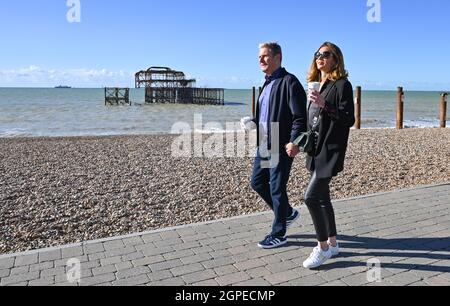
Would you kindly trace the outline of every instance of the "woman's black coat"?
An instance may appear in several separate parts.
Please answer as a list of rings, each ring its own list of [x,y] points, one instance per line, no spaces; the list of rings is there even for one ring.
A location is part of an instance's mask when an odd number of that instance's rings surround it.
[[[326,99],[326,107],[322,114],[319,129],[319,134],[317,142],[316,156],[312,157],[308,156],[306,164],[307,169],[312,172],[316,170],[317,178],[330,178],[338,175],[344,168],[344,163],[350,131],[350,129],[355,123],[354,106],[353,91],[352,84],[347,80],[343,79],[335,82],[327,81],[321,89],[321,95]]]

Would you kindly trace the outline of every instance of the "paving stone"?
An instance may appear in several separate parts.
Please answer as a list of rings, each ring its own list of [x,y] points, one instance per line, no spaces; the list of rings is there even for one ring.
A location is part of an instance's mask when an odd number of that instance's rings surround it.
[[[6,258],[0,259],[0,269],[10,269],[14,267],[15,257],[10,257],[12,258]]]
[[[292,269],[294,270],[279,272],[273,273],[264,277],[264,279],[273,285],[277,285],[297,279],[301,277],[301,271],[298,270],[300,269]]]
[[[289,284],[291,286],[317,286],[326,283],[326,281],[320,277],[316,275],[311,275],[307,276],[290,281]]]
[[[132,260],[132,264],[136,267],[141,266],[145,266],[157,263],[164,262],[165,260],[163,256],[159,255],[156,256],[146,257],[140,259],[134,260]]]
[[[215,268],[232,264],[234,264],[234,260],[232,258],[228,257],[221,257],[223,258],[219,258],[207,261],[203,261],[202,264],[206,269]]]
[[[22,267],[18,267],[11,269],[10,274],[13,275],[19,275],[27,273],[30,271],[30,266],[20,266]]]
[[[245,287],[260,287],[271,286],[271,284],[262,278],[256,278],[252,279],[235,284],[233,284],[234,286]]]
[[[29,269],[30,272],[46,270],[50,269],[54,267],[54,263],[51,261],[47,262],[45,262],[33,265],[30,266]]]
[[[48,278],[44,279],[38,279],[29,281],[28,286],[35,286],[40,287],[54,285],[55,283],[54,279],[52,278]]]
[[[253,278],[258,278],[270,275],[272,272],[263,267],[259,267],[257,268],[252,269],[245,271],[245,272]]]
[[[104,259],[100,259],[101,265],[102,266],[107,266],[115,264],[122,262],[122,260],[121,256],[116,256],[114,257],[108,257]]]
[[[32,254],[34,255],[30,255],[20,256],[16,257],[14,266],[17,267],[26,266],[38,263],[38,254]]]
[[[121,248],[117,248],[110,250],[106,251],[105,254],[108,257],[113,257],[127,255],[134,253],[136,253],[136,249],[132,246],[128,246],[130,247]]]
[[[438,275],[424,280],[423,282],[431,286],[443,286],[447,287],[450,286],[450,279],[441,275]]]
[[[342,278],[341,280],[350,286],[359,286],[364,285],[370,283],[367,273],[359,273],[357,274],[356,274]]]
[[[16,275],[7,277],[2,279],[0,284],[1,286],[16,285],[20,286],[23,282],[34,280],[39,278],[39,271],[34,271],[36,272],[32,272],[25,274]]]
[[[348,286],[347,284],[340,280],[335,280],[333,281],[329,281],[318,286],[338,287],[344,287]]]
[[[222,286],[228,286],[230,285],[239,283],[250,279],[250,276],[244,272],[239,272],[235,273],[229,274],[216,278],[216,281]]]
[[[335,268],[327,271],[323,271],[323,272],[319,274],[319,276],[326,280],[330,282],[352,275],[353,273],[350,269],[342,268]]]
[[[141,236],[141,239],[146,243],[157,241],[161,241],[162,240],[161,236],[157,233],[153,233],[155,234],[148,234]]]
[[[161,232],[160,235],[163,241],[164,240],[171,240],[179,238],[180,236],[177,231],[173,230],[169,231]]]
[[[189,242],[186,242],[182,244],[174,245],[171,246],[174,252],[175,251],[191,250],[194,248],[198,248],[202,246],[199,241],[193,241]]]
[[[10,275],[11,271],[11,269],[3,269],[5,270],[0,270],[0,279],[6,277]]]
[[[197,263],[209,260],[213,259],[212,258],[212,256],[206,253],[202,253],[197,255],[181,258],[181,260],[183,263],[184,264],[188,264]]]
[[[116,273],[117,279],[121,280],[122,279],[139,276],[139,275],[144,274],[146,274],[150,272],[150,270],[148,267],[142,266],[141,267],[137,267],[126,270],[121,270]]]
[[[175,259],[173,260],[165,261],[163,262],[149,265],[150,268],[152,272],[155,272],[163,270],[167,270],[180,266],[184,265],[183,264],[180,259]]]
[[[182,278],[187,284],[191,284],[210,279],[216,278],[217,276],[215,272],[211,269],[207,269],[209,270],[205,270],[186,275],[182,276]]]
[[[29,281],[28,283],[28,281],[26,281],[22,282],[13,284],[3,285],[6,287],[10,286],[11,287],[23,287],[28,286]]]
[[[117,271],[117,269],[115,265],[111,264],[112,265],[102,266],[97,268],[93,268],[92,270],[92,274],[95,276],[106,274],[108,274],[113,273]]]
[[[166,279],[171,278],[173,278],[173,274],[168,270],[161,270],[163,271],[159,271],[147,274],[148,277],[151,282],[155,282]]]
[[[181,239],[177,238],[175,239],[166,240],[158,241],[154,241],[153,244],[157,247],[165,247],[170,246],[183,244],[183,241]]]
[[[145,243],[143,239],[141,237],[138,236],[134,237],[126,238],[122,240],[125,245],[128,246],[132,246],[141,245]]]
[[[92,243],[94,244],[89,244],[83,245],[83,250],[85,255],[86,254],[90,255],[91,254],[100,253],[105,251],[104,246],[102,243]]]
[[[212,252],[214,251],[211,247],[207,246],[203,246],[201,247],[197,247],[192,249],[193,253],[199,255],[197,254],[202,254]]]
[[[403,273],[392,276],[385,279],[383,280],[390,283],[395,286],[406,286],[415,282],[420,281],[422,280],[419,278],[414,274],[410,271]]]
[[[117,271],[129,269],[133,267],[133,265],[131,261],[126,261],[116,264],[115,265],[117,269]]]
[[[183,251],[178,251],[164,254],[163,257],[167,260],[178,259],[195,255],[195,254],[193,251],[189,250],[181,250]]]
[[[63,248],[62,251],[62,259],[76,258],[77,257],[84,255],[84,251],[82,246],[80,246],[78,247]]]
[[[39,255],[39,262],[43,262],[59,260],[62,259],[62,253],[60,249],[57,250],[40,252]]]
[[[265,268],[273,273],[276,273],[291,270],[297,268],[298,268],[298,266],[295,262],[291,261],[285,261],[283,262],[275,263],[267,265]]]
[[[91,286],[108,282],[112,282],[117,279],[116,278],[113,272],[108,274],[104,274],[88,278],[82,279],[79,284],[81,285],[79,286]]]
[[[204,270],[204,267],[199,263],[193,263],[195,264],[185,265],[170,269],[171,273],[175,276],[177,277],[178,276],[189,274],[200,271]]]
[[[176,278],[172,278],[159,281],[153,283],[149,283],[148,286],[159,286],[161,287],[166,286],[170,286],[174,287],[183,286],[186,284],[182,278],[180,277],[174,277]]]
[[[101,252],[103,253],[99,253],[89,254],[88,256],[88,260],[91,261],[101,259],[105,259],[106,257],[105,253]]]
[[[203,281],[192,284],[192,286],[201,287],[218,287],[219,285],[216,280],[212,279],[208,279],[208,280]]]
[[[145,256],[140,252],[136,252],[134,253],[133,253],[125,255],[122,256],[122,261],[130,261],[144,258]]]
[[[125,246],[122,240],[118,239],[120,240],[114,240],[102,243],[104,248],[106,252],[107,251],[111,250],[124,248]]]
[[[236,267],[232,265],[226,265],[228,266],[223,266],[216,268],[214,268],[215,273],[219,276],[222,276],[238,272],[238,268],[237,270]]]
[[[142,274],[140,275],[131,277],[123,279],[119,279],[118,281],[113,282],[113,285],[116,286],[135,286],[145,284],[149,282],[149,280],[146,274]]]
[[[58,267],[50,269],[41,271],[40,276],[42,277],[40,278],[44,278],[57,275],[66,275],[66,271],[65,267]]]
[[[146,257],[156,256],[157,255],[161,255],[172,252],[174,251],[173,247],[169,246],[169,247],[159,247],[151,246],[153,247],[145,248],[140,248],[136,247],[137,250],[142,252]]]

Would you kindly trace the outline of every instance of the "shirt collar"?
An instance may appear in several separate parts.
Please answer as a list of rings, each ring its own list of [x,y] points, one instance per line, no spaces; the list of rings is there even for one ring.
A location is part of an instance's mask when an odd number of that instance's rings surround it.
[[[266,83],[269,83],[276,79],[280,78],[284,69],[281,67],[279,68],[275,71],[273,72],[271,76],[267,76],[267,75],[265,76],[266,80]]]

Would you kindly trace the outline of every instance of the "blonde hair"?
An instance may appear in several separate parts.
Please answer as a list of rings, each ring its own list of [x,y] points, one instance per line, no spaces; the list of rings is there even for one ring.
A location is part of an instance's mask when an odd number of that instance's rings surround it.
[[[330,42],[324,42],[317,51],[324,47],[328,47],[331,51],[336,62],[335,67],[328,73],[327,78],[332,81],[337,81],[341,79],[347,79],[349,75],[345,67],[344,57],[342,52],[340,48],[336,45]],[[316,59],[314,55],[314,57],[307,78],[309,82],[320,82],[322,77],[322,72],[317,68]]]

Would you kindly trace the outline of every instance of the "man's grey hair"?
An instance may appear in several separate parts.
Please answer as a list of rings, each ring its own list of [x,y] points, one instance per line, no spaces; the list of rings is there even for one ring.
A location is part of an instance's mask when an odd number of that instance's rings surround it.
[[[259,45],[259,47],[260,49],[267,48],[273,57],[274,57],[279,54],[282,55],[282,49],[280,45],[276,42],[267,42]]]

